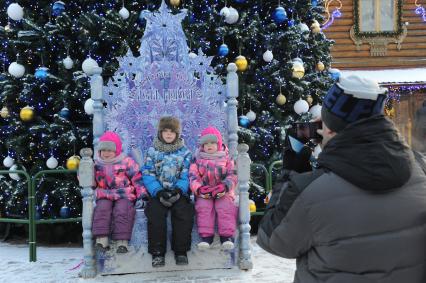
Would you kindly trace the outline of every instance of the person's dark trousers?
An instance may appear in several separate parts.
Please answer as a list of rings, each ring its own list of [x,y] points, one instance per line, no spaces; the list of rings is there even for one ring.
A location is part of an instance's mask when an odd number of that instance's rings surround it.
[[[130,240],[134,223],[135,211],[134,205],[127,199],[121,199],[114,201],[105,199],[101,199],[96,201],[96,206],[94,210],[92,233],[96,237],[105,237],[111,235],[112,240]]]
[[[191,234],[194,221],[194,210],[193,205],[188,198],[182,196],[179,200],[174,203],[172,207],[168,208],[161,204],[158,198],[152,198],[147,205],[145,212],[148,222],[148,252],[153,255],[163,255],[166,253],[167,243],[167,220],[168,210],[171,209],[172,237],[172,241],[171,245],[172,249],[175,253],[184,253],[191,249]]]

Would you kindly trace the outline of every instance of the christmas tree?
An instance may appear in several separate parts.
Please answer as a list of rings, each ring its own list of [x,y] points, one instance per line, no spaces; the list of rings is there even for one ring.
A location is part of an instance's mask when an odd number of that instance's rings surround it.
[[[319,23],[324,21],[324,9],[322,1],[312,0],[278,0],[274,1],[252,0],[205,1],[189,0],[182,5],[190,11],[185,28],[193,50],[200,48],[207,54],[216,56],[213,64],[219,74],[225,75],[227,63],[236,62],[240,75],[239,119],[240,125],[240,141],[249,144],[251,160],[267,163],[280,159],[286,129],[296,120],[307,120],[312,116],[305,113],[310,108],[320,102],[332,81],[327,71],[331,66],[330,48],[332,44],[321,31]],[[319,108],[315,107],[310,111],[316,114]],[[297,111],[300,115],[295,112],[295,103]]]
[[[99,66],[103,68],[102,75],[106,81],[118,67],[116,58],[125,54],[129,47],[137,53],[143,31],[143,24],[139,19],[139,12],[148,7],[135,1],[65,1],[29,1],[2,1],[0,12],[0,33],[1,39],[0,56],[3,69],[0,79],[0,135],[1,139],[0,150],[1,169],[24,170],[32,175],[41,170],[65,167],[69,169],[76,169],[78,165],[77,155],[82,147],[92,147],[91,110],[89,75],[94,67]],[[47,175],[39,180],[36,191],[37,216],[52,218],[81,216],[81,198],[75,174]],[[27,183],[22,176],[12,174],[0,176],[0,215],[11,217],[27,217]]]

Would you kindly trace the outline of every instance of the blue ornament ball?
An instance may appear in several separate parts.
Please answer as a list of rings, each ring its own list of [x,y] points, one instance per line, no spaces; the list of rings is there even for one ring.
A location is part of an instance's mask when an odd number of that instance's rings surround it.
[[[69,119],[70,117],[70,110],[67,108],[65,107],[61,109],[59,113],[59,116],[65,119]]]
[[[311,3],[313,7],[316,7],[318,5],[318,1],[316,0],[312,0]]]
[[[247,128],[249,126],[250,122],[250,121],[247,116],[243,115],[239,117],[239,123],[241,127]]]
[[[286,19],[287,21],[287,13],[285,9],[281,6],[278,6],[273,13],[273,19],[277,24],[281,24],[285,22]]]
[[[54,16],[58,16],[64,12],[65,10],[65,3],[61,1],[58,1],[54,2],[54,3],[52,7],[52,15]]]
[[[63,218],[69,218],[70,216],[70,208],[65,205],[62,208],[61,206],[60,213],[60,217]]]
[[[295,22],[292,18],[291,20],[288,21],[288,26],[290,27],[294,26]]]
[[[38,68],[37,68],[34,75],[37,79],[44,80],[47,78],[48,74],[48,68],[44,67],[40,67]]]
[[[221,44],[218,51],[218,55],[220,56],[224,56],[228,55],[229,51],[229,49],[227,45],[226,44],[222,44],[222,46]]]

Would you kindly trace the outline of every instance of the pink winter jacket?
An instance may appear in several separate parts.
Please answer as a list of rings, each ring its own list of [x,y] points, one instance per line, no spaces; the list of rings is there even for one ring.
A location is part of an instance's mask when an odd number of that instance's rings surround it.
[[[138,164],[131,158],[122,154],[110,163],[103,162],[102,160],[97,160],[95,166],[95,179],[97,184],[96,195],[96,199],[103,199],[116,200],[126,198],[131,201],[133,201],[137,198],[142,197],[147,194],[145,188],[142,183],[142,176]]]
[[[193,193],[196,194],[198,189],[203,186],[216,186],[220,184],[226,185],[229,195],[234,196],[234,192],[237,182],[237,178],[236,173],[234,167],[234,162],[229,156],[227,147],[223,145],[224,156],[210,159],[205,158],[201,158],[199,150],[195,155],[195,161],[191,164],[189,172],[190,184],[190,188]]]

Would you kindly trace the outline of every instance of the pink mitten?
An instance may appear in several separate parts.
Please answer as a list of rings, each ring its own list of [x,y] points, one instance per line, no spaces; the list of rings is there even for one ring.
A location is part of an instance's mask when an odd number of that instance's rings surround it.
[[[212,194],[213,198],[218,198],[216,199],[223,197],[226,193],[227,189],[226,191],[226,186],[224,184],[220,184],[216,186],[215,186],[213,191]]]
[[[212,194],[214,190],[215,187],[207,186],[202,186],[197,190],[197,194],[202,198],[207,199],[212,198]]]

